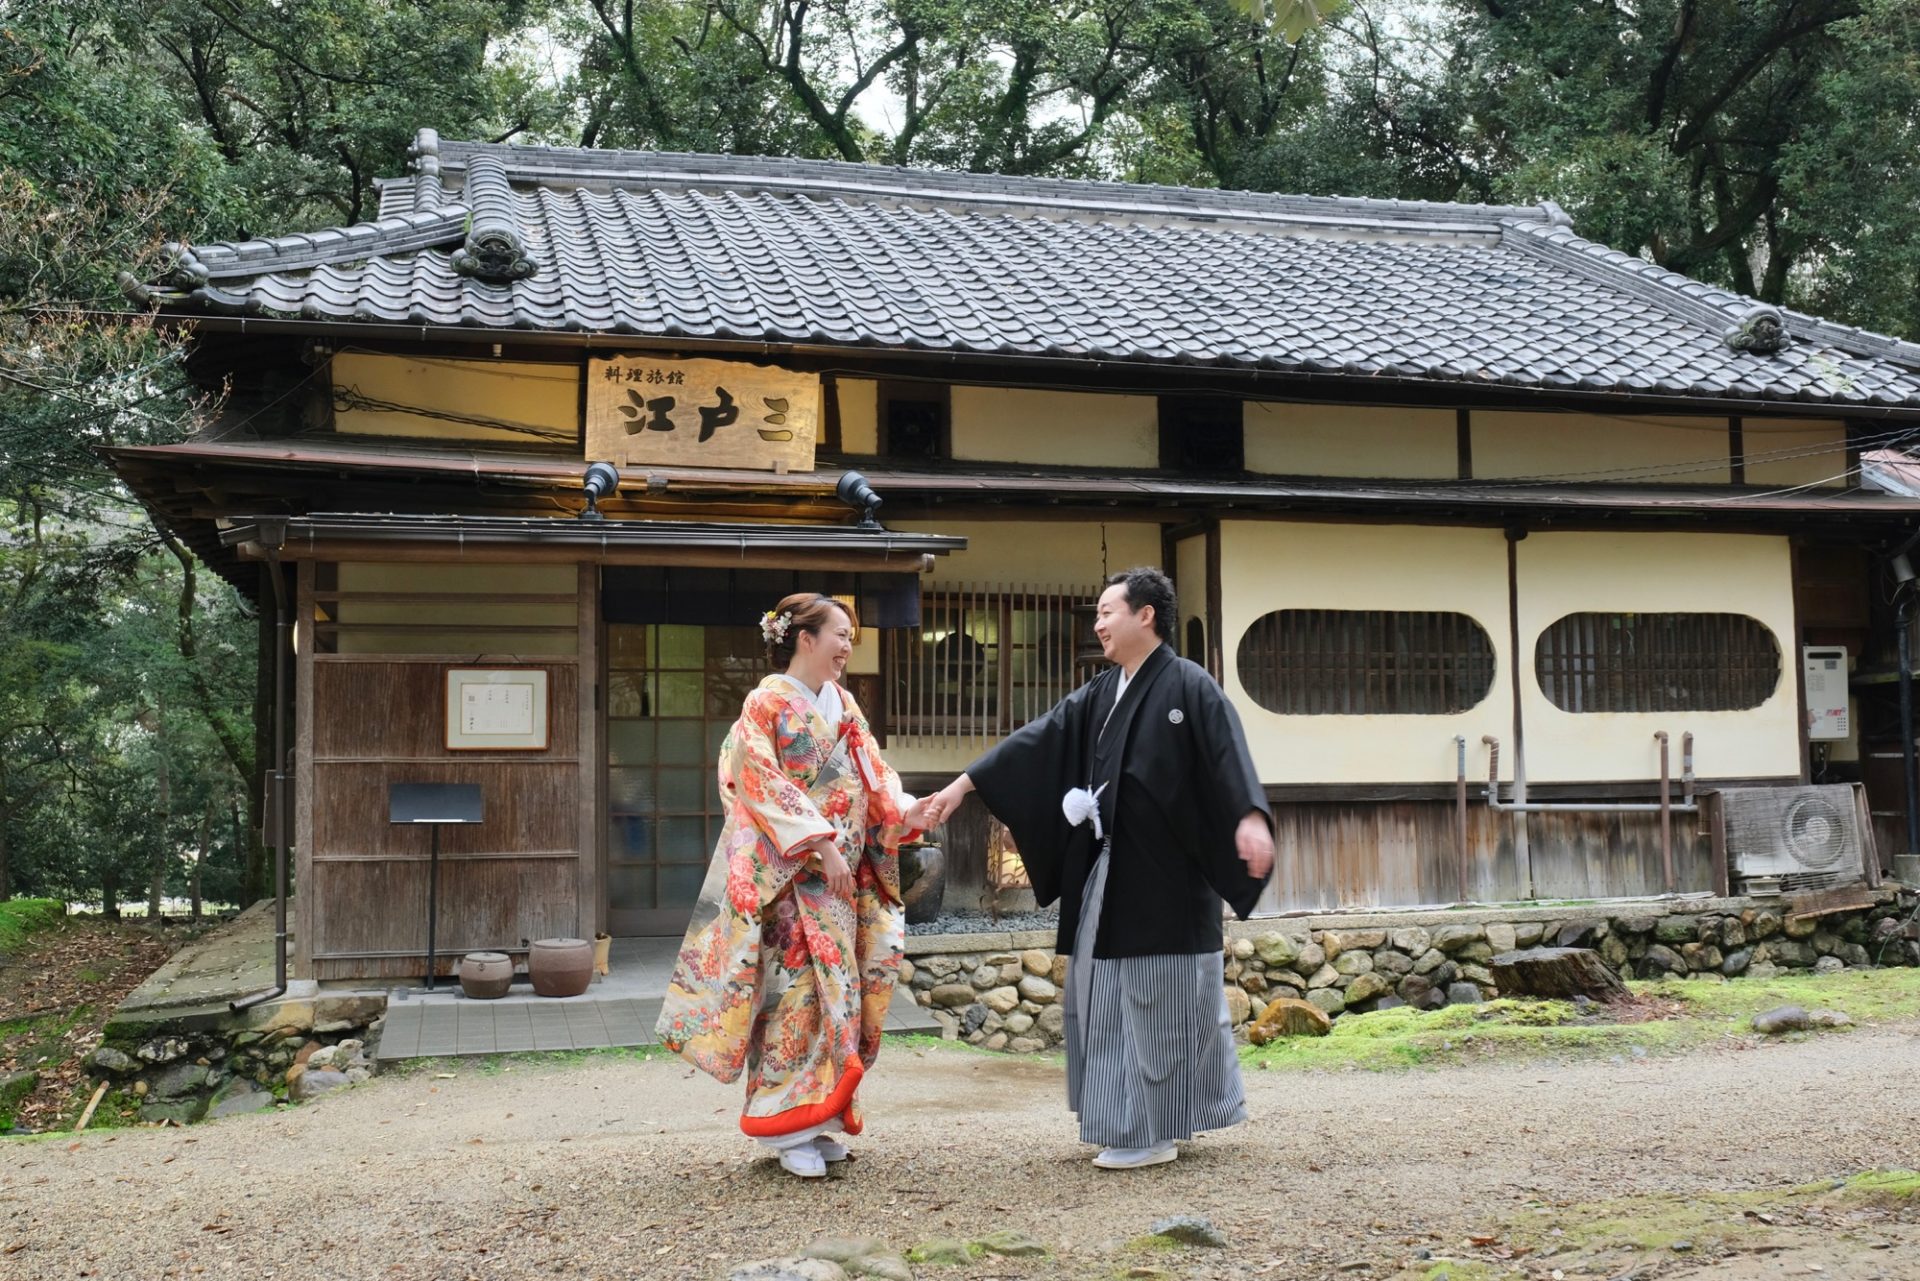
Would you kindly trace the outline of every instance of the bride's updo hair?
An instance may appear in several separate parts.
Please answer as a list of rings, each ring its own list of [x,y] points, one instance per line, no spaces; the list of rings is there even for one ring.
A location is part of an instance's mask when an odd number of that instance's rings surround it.
[[[817,636],[824,625],[828,625],[836,612],[843,613],[857,629],[857,620],[847,605],[831,596],[812,592],[801,592],[787,596],[761,619],[761,631],[770,665],[776,672],[786,672],[794,657],[799,633],[804,632]]]

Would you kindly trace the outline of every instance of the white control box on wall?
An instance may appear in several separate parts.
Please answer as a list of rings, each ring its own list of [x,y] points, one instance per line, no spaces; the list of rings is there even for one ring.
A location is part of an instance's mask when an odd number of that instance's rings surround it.
[[[1843,646],[1806,646],[1802,648],[1808,737],[1816,741],[1842,740],[1851,737],[1847,649]]]

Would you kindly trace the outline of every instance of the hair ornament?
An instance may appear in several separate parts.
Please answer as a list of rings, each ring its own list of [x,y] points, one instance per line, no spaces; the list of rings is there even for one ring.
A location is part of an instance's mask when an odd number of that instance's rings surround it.
[[[776,615],[774,611],[768,610],[760,619],[760,629],[763,640],[770,644],[778,644],[784,640],[793,621],[792,611],[785,611]]]

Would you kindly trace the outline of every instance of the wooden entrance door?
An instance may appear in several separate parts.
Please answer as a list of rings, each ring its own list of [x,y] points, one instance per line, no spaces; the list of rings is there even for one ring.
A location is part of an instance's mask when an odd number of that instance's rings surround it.
[[[764,653],[756,627],[711,627],[653,624],[607,624],[608,705],[606,778],[608,919],[610,932],[618,936],[674,936],[683,931],[699,893],[721,825],[716,769],[718,751],[746,696],[765,674]]]

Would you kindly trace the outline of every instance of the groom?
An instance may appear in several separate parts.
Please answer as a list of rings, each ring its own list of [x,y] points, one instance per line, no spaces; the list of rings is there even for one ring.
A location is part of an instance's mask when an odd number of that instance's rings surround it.
[[[1113,575],[1100,598],[1095,629],[1111,667],[993,749],[929,802],[928,822],[942,822],[971,790],[1011,830],[1040,904],[1061,900],[1057,952],[1071,956],[1065,997],[1069,1107],[1079,1115],[1082,1140],[1102,1146],[1093,1164],[1104,1169],[1132,1169],[1176,1160],[1176,1141],[1246,1120],[1244,1097],[1223,989],[1221,899],[1243,918],[1253,909],[1273,864],[1271,813],[1232,706],[1205,669],[1175,655],[1168,642],[1177,618],[1173,585],[1158,569],[1140,568]]]

